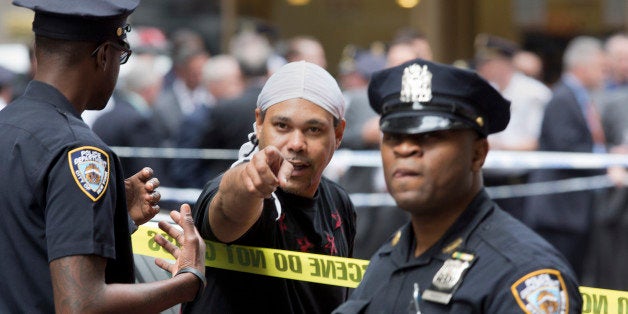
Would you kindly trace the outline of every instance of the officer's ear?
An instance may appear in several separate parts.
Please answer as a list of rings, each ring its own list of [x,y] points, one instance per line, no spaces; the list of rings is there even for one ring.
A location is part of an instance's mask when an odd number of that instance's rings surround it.
[[[96,68],[103,71],[107,70],[107,66],[109,65],[109,53],[111,48],[108,42],[102,42],[92,53],[92,57],[94,57],[96,62]]]
[[[473,144],[472,161],[472,171],[480,171],[484,163],[489,150],[489,146],[487,138],[476,133],[476,138]]]

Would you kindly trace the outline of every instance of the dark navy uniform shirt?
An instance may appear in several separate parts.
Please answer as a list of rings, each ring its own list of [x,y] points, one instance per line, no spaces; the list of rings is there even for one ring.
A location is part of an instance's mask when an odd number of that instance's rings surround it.
[[[42,82],[31,81],[23,95],[0,112],[0,249],[3,255],[0,261],[0,277],[4,283],[0,287],[0,313],[54,313],[53,293],[48,263],[56,259],[68,256],[93,254],[107,258],[106,282],[134,282],[132,256],[123,179],[117,175],[122,172],[118,159],[113,153],[89,128],[66,98],[55,88]]]
[[[347,257],[351,257],[354,243],[355,229],[355,211],[347,193],[335,183],[323,178],[313,199],[290,194],[278,189],[275,194],[281,205],[281,213],[278,212],[273,200],[267,199],[261,216],[250,230],[232,244],[272,248]],[[183,313],[329,313],[347,298],[347,288],[238,272],[207,267],[206,272],[208,284],[200,300],[183,306]],[[197,227],[204,238],[217,241],[209,226],[207,215],[207,207],[218,190],[222,176],[208,183],[194,208],[194,218]]]
[[[528,228],[502,210],[482,191],[441,239],[434,246],[417,258],[413,257],[415,246],[414,234],[410,222],[374,255],[360,285],[352,294],[349,301],[337,309],[334,313],[417,313],[417,308],[423,313],[535,313],[541,309],[548,311],[542,313],[581,313],[582,300],[574,274],[563,257],[551,246]],[[465,270],[460,261],[452,256],[472,256],[472,262]],[[451,299],[433,298],[447,304],[426,300],[426,289],[430,295],[444,296],[451,295]],[[456,287],[452,293],[435,288],[436,284]]]

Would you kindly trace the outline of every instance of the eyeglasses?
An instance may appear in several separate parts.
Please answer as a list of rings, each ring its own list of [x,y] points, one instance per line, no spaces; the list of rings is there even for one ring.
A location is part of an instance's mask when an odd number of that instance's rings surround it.
[[[119,63],[121,64],[125,64],[128,60],[130,57],[132,53],[132,51],[129,46],[128,43],[124,42],[124,46],[121,45],[111,41],[108,41],[104,42],[100,45],[92,52],[91,56],[93,57],[97,54],[98,50],[105,46],[107,44],[108,44],[121,51],[123,51],[122,52],[119,58]]]

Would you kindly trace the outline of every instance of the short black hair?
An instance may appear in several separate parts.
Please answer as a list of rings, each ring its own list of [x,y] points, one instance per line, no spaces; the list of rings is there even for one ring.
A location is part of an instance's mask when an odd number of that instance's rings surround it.
[[[42,57],[53,60],[61,66],[69,67],[70,66],[75,66],[81,62],[85,57],[90,57],[91,53],[98,45],[98,43],[83,41],[73,41],[61,39],[55,39],[38,35],[35,35],[35,50],[37,58]]]

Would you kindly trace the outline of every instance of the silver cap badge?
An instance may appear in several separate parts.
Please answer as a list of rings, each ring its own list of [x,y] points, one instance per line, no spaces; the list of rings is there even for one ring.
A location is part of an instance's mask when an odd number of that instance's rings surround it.
[[[429,102],[432,98],[431,84],[432,78],[432,74],[428,69],[426,65],[421,66],[417,64],[412,64],[404,69],[401,81],[400,102]]]

